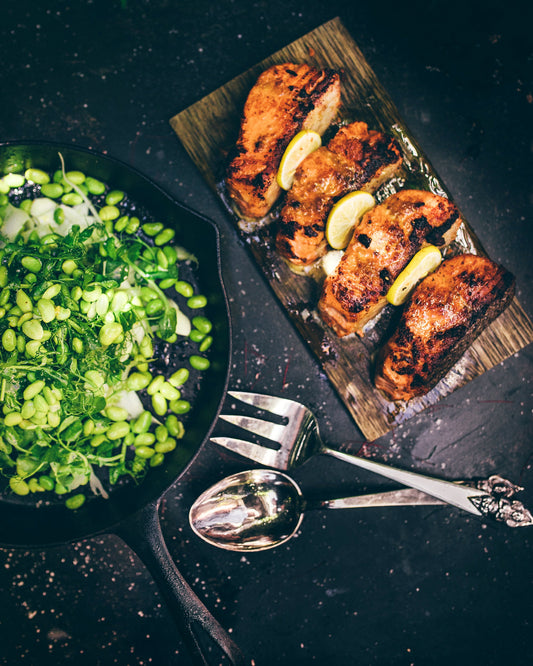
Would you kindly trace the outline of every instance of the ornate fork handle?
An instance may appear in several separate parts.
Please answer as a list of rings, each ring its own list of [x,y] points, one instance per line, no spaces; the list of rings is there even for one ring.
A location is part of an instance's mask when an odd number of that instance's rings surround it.
[[[487,492],[487,495],[480,495],[471,498],[471,501],[483,516],[487,517],[499,522],[503,522],[511,527],[520,527],[533,525],[533,516],[529,510],[518,500],[511,500],[515,493],[524,489],[514,484],[498,475],[492,475],[489,479],[476,482],[476,487]]]

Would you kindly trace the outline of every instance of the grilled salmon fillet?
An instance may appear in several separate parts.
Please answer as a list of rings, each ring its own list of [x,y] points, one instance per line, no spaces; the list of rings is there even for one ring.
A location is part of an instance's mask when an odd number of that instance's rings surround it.
[[[236,145],[236,151],[226,172],[226,184],[228,192],[240,216],[246,219],[259,219],[267,214],[281,193],[276,177],[281,158],[289,142],[300,130],[309,129],[322,134],[332,122],[340,106],[340,77],[338,73],[330,69],[319,70],[306,64],[285,63],[273,66],[261,74],[248,96],[244,108],[240,131]]]
[[[436,385],[460,358],[484,328],[507,307],[514,293],[514,278],[511,273],[488,258],[469,254],[462,254],[444,261],[438,269],[422,281],[414,291],[396,330],[381,352],[377,365],[375,380],[376,387],[384,391],[391,400],[407,400],[424,394]]]
[[[398,144],[394,139],[378,131],[370,130],[365,122],[355,122],[340,129],[329,143],[310,154],[298,167],[293,184],[287,195],[281,214],[276,239],[276,246],[279,253],[295,266],[308,266],[326,253],[328,247],[325,237],[325,228],[327,216],[336,201],[351,191],[362,190],[372,193],[384,182],[392,177],[403,161]]]
[[[447,199],[427,191],[415,190],[402,190],[388,198],[382,203],[366,213],[356,230],[336,270],[325,279],[318,307],[323,320],[334,329],[339,337],[355,332],[362,337],[363,327],[382,310],[386,303],[386,295],[392,283],[418,250],[425,245],[432,244],[442,248],[449,244],[455,236],[460,222],[459,212],[453,203]]]

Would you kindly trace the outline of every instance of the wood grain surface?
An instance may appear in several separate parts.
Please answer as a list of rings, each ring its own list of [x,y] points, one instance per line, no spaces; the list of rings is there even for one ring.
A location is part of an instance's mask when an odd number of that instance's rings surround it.
[[[362,340],[352,336],[340,339],[323,324],[316,311],[320,283],[312,276],[296,275],[276,253],[273,244],[275,220],[279,212],[279,204],[252,233],[239,219],[229,204],[223,183],[228,154],[237,137],[243,106],[249,91],[262,71],[276,63],[295,62],[342,70],[342,100],[340,118],[344,121],[363,120],[371,127],[394,135],[399,142],[404,156],[404,165],[398,177],[381,188],[375,195],[379,202],[399,189],[409,187],[425,189],[453,198],[437,175],[415,139],[410,134],[393,103],[341,21],[337,17],[282,49],[170,119],[171,125],[210,187],[217,192],[228,214],[234,220],[236,231],[246,243],[269,284],[304,340],[311,348],[366,439],[372,441],[507,358],[533,341],[533,326],[517,300],[487,328],[440,383],[426,395],[406,403],[392,403],[376,390],[371,380],[373,358],[387,327],[396,314],[391,306],[386,309]],[[469,251],[484,253],[483,249],[465,218],[452,252]]]

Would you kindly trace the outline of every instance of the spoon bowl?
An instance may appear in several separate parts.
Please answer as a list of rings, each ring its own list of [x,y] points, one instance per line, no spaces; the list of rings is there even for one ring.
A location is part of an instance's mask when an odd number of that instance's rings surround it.
[[[255,551],[264,550],[278,546],[290,539],[298,530],[303,519],[305,502],[301,489],[290,477],[278,471],[257,469],[235,474],[224,479],[212,486],[199,496],[192,506],[189,513],[189,522],[194,532],[201,538],[212,545],[228,550],[237,551]]]

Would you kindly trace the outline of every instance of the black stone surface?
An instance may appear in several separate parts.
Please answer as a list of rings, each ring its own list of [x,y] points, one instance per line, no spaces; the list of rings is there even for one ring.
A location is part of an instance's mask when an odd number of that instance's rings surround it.
[[[324,438],[333,446],[350,441],[350,450],[451,480],[499,473],[527,487],[522,498],[533,507],[531,346],[380,440],[366,444],[318,366],[286,318],[235,233],[220,204],[203,181],[168,124],[169,118],[276,50],[337,15],[341,17],[491,257],[509,267],[517,277],[518,297],[528,314],[533,315],[531,281],[533,52],[529,3],[425,2],[393,3],[209,0],[86,0],[82,2],[21,0],[7,3],[0,12],[0,140],[48,139],[95,148],[133,165],[181,201],[216,221],[222,233],[225,283],[230,297],[234,329],[231,387],[270,392],[305,401],[316,412]],[[453,664],[519,666],[532,663],[533,531],[488,526],[452,508],[415,508],[309,512],[296,539],[275,550],[245,555],[217,550],[198,540],[188,526],[187,513],[194,498],[217,479],[252,465],[207,443],[195,463],[166,496],[160,517],[168,546],[182,573],[256,666],[344,665],[419,666]],[[116,536],[106,536],[42,551],[0,549],[0,663],[11,665],[190,664],[190,660],[146,569]],[[316,458],[293,474],[309,494],[341,494],[393,487],[389,482],[332,459]]]

